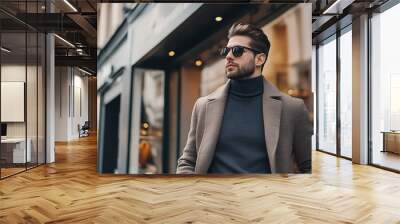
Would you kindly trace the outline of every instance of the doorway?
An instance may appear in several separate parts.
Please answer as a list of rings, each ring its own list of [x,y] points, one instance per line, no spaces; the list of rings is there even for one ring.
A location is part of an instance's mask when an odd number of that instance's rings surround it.
[[[103,151],[102,166],[101,168],[103,173],[114,173],[117,166],[118,157],[119,135],[119,124],[120,106],[121,96],[119,95],[105,106],[105,117],[104,134],[103,138],[104,140]]]

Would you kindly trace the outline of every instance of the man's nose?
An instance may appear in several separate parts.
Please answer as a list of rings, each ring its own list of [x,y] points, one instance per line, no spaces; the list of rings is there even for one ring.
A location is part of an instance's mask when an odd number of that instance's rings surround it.
[[[235,58],[234,57],[232,53],[232,50],[230,50],[226,56],[225,58],[229,61],[231,61]]]

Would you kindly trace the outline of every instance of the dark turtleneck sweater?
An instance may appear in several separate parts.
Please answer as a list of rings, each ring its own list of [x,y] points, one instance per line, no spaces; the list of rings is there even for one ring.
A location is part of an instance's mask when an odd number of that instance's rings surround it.
[[[263,120],[263,104],[262,100],[263,90],[263,83],[264,79],[261,75],[255,78],[243,80],[231,80],[222,122],[213,160],[207,173],[271,173],[270,169],[265,139]]]

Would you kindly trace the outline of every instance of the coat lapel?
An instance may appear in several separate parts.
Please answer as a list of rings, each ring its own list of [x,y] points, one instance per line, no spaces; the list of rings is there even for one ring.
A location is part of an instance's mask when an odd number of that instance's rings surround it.
[[[222,86],[212,94],[207,97],[208,101],[206,106],[205,127],[203,136],[203,140],[200,145],[198,156],[196,169],[196,173],[207,173],[209,167],[213,159],[223,117],[229,86],[229,79],[226,84]],[[276,167],[275,158],[277,145],[278,143],[282,104],[281,99],[281,93],[274,87],[268,81],[264,80],[263,107],[263,114],[265,138],[271,171],[272,173],[276,173]]]
[[[209,167],[213,159],[222,121],[229,87],[229,79],[228,82],[217,90],[214,93],[207,97],[208,101],[206,105],[205,128],[202,141],[199,149],[198,158],[196,169],[196,173],[207,173]]]
[[[264,80],[263,106],[263,112],[264,128],[265,138],[271,170],[272,174],[276,172],[276,152],[279,136],[282,105],[281,98],[281,94],[275,87],[268,83],[268,81]]]

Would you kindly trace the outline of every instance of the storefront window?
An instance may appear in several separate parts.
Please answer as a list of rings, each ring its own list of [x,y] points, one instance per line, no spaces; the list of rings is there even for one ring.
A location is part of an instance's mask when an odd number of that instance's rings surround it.
[[[145,70],[143,74],[142,84],[141,111],[141,120],[139,150],[139,173],[152,174],[163,173],[163,162],[168,160],[166,153],[163,150],[163,132],[164,110],[164,90],[165,82],[164,80],[165,76],[163,71],[157,70]]]

